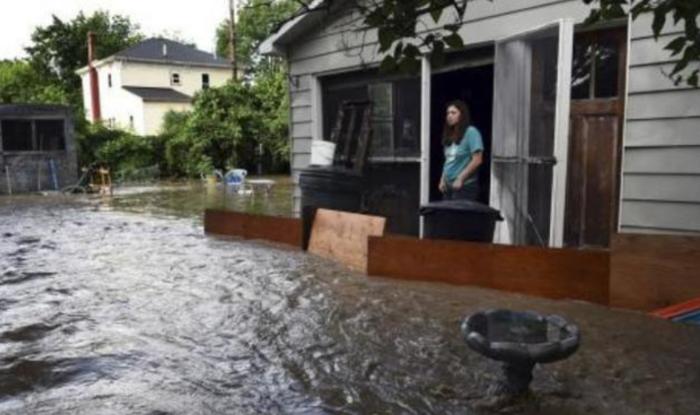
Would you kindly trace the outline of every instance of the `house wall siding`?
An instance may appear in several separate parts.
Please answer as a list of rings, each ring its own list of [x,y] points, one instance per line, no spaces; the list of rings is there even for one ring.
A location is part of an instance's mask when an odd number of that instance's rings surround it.
[[[224,68],[214,68],[191,66],[181,66],[158,64],[149,64],[133,62],[126,62],[122,64],[121,77],[122,85],[127,86],[150,87],[159,87],[170,88],[187,95],[192,96],[197,92],[202,89],[202,74],[209,74],[210,80],[210,86],[214,87],[223,85],[231,76],[231,70]],[[180,85],[171,85],[171,73],[178,73],[180,77]]]
[[[178,112],[187,111],[192,109],[192,105],[188,103],[175,103],[153,102],[143,102],[143,129],[142,135],[155,135],[160,133],[162,128],[165,115],[170,111],[174,111]]]
[[[623,150],[622,191],[620,215],[620,229],[625,232],[700,234],[700,90],[690,88],[685,84],[675,85],[664,73],[669,73],[675,61],[663,47],[681,31],[683,27],[667,24],[658,40],[654,39],[651,29],[651,17],[643,16],[631,24],[630,33],[627,115],[626,131]]]

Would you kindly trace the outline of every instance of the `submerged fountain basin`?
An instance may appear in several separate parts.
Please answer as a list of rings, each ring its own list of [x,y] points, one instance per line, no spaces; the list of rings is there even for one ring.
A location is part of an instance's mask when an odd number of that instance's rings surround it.
[[[478,312],[466,318],[462,324],[462,332],[469,347],[483,355],[492,359],[506,362],[537,363],[548,363],[567,358],[577,350],[580,342],[580,335],[578,327],[557,315],[543,315],[533,312],[524,312],[501,309],[495,309]]]

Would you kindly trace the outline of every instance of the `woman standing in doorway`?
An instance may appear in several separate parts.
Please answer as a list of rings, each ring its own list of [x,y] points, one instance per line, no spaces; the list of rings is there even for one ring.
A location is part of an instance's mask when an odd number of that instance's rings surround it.
[[[446,119],[443,134],[443,141],[445,161],[441,178],[439,184],[439,189],[443,194],[444,199],[449,200],[460,199],[477,200],[479,195],[478,168],[482,164],[483,148],[483,141],[480,133],[471,123],[469,109],[463,101],[456,100],[447,104]]]

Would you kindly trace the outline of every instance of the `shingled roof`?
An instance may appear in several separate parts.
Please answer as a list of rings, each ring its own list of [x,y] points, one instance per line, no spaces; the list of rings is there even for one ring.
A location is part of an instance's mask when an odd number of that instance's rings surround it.
[[[127,86],[123,86],[123,89],[142,98],[144,102],[192,102],[192,97],[170,88],[141,87]]]
[[[184,63],[195,64],[205,66],[213,66],[227,68],[231,66],[229,62],[212,54],[178,42],[162,38],[149,38],[133,46],[123,50],[113,55],[115,59],[137,60],[148,61],[156,61],[166,63]]]

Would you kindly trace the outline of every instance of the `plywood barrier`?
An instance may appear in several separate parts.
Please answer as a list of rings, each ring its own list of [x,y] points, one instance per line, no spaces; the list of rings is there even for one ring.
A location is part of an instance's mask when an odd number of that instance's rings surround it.
[[[219,210],[205,210],[204,221],[204,229],[206,233],[241,237],[247,239],[256,239],[285,244],[301,248],[302,234],[301,219],[248,214],[238,212]]]
[[[617,234],[612,237],[611,258],[611,282],[610,293],[612,306],[649,311],[690,300],[700,295],[700,237],[663,235]]]
[[[368,237],[383,235],[386,223],[386,218],[324,209],[317,209],[311,232],[308,251],[319,256],[337,261],[358,272],[367,272]]]
[[[368,273],[372,275],[414,280],[437,281],[461,285],[471,285],[557,299],[578,299],[608,305],[610,259],[608,251],[598,250],[554,249],[486,244],[456,241],[422,240],[408,237],[386,236],[382,237],[371,237],[369,241]]]

